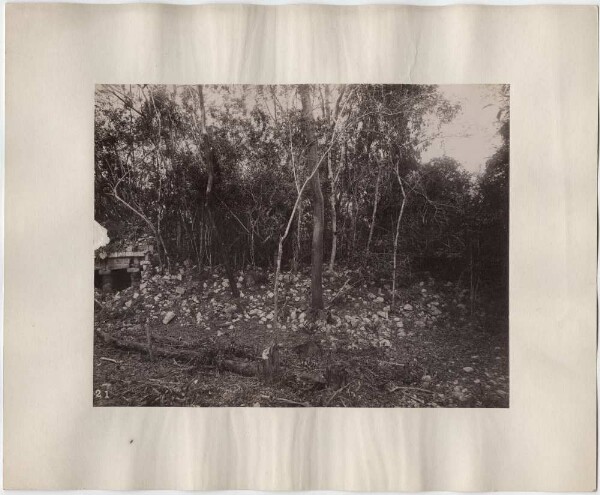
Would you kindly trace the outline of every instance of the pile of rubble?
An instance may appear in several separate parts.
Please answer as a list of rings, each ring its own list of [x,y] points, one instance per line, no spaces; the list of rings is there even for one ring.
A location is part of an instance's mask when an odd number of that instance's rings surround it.
[[[175,320],[182,326],[188,326],[194,324],[200,324],[211,316],[206,310],[206,301],[228,291],[229,283],[216,269],[213,275],[201,273],[192,268],[178,267],[176,274],[157,274],[145,276],[141,282],[116,293],[106,293],[96,292],[96,300],[102,303],[102,315],[106,318],[113,319],[117,317],[124,319],[129,323],[159,323],[168,324]],[[212,309],[226,314],[232,311],[233,304],[215,304]]]
[[[313,333],[317,331],[325,345],[333,350],[342,347],[350,350],[369,348],[393,348],[398,341],[434,325],[449,314],[460,319],[465,319],[467,291],[455,288],[451,283],[440,285],[431,280],[400,291],[395,296],[395,307],[392,307],[392,294],[388,287],[377,287],[363,282],[352,286],[346,282],[354,275],[349,270],[326,276],[324,291],[326,301],[331,302],[325,318],[315,324],[310,317],[309,305],[310,295],[310,279],[307,274],[284,273],[280,276],[279,303],[280,331]],[[264,328],[268,332],[274,330],[274,308],[273,275],[254,271],[237,275],[236,282],[241,295],[239,299],[232,299],[228,280],[219,268],[209,272],[201,271],[189,266],[178,266],[175,274],[156,274],[148,276],[140,284],[113,294],[95,294],[104,306],[96,324],[113,321],[128,325],[138,324],[193,326],[214,332],[216,337],[245,323]]]

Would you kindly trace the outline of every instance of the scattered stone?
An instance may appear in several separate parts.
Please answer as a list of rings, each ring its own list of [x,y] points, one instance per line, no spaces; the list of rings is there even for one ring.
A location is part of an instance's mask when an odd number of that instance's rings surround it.
[[[403,310],[408,311],[413,311],[414,308],[413,307],[411,304],[406,304],[403,306]]]
[[[464,367],[463,370],[464,371],[468,373],[472,372],[475,370],[471,367]]]
[[[383,303],[384,301],[385,300],[381,297],[376,297],[373,302],[376,303]]]
[[[185,292],[185,288],[181,287],[177,287],[175,290],[176,293],[180,295],[183,295]]]
[[[422,381],[425,382],[431,382],[432,378],[430,375],[425,375],[422,377]]]
[[[169,324],[175,317],[175,313],[171,311],[167,312],[163,319],[163,324]]]
[[[460,386],[456,386],[453,392],[453,396],[462,402],[467,401],[468,397]]]

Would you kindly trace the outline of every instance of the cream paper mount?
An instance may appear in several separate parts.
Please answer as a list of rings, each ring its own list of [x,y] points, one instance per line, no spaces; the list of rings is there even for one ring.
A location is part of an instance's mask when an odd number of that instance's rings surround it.
[[[4,393],[4,480],[8,489],[199,489],[414,491],[427,490],[487,491],[498,490],[588,491],[596,487],[596,271],[597,63],[598,8],[553,6],[520,7],[292,6],[211,6],[9,4],[6,8],[6,101]],[[510,407],[506,409],[392,409],[92,408],[93,297],[91,293],[94,177],[94,89],[99,83],[256,84],[312,83],[503,83],[511,85],[510,266]]]

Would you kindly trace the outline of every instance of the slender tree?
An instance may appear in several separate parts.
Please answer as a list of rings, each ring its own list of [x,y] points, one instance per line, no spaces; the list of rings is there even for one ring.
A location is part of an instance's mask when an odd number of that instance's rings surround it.
[[[393,243],[393,267],[392,290],[392,309],[395,304],[397,269],[397,261],[398,243],[400,232],[400,227],[405,207],[407,197],[401,176],[399,170],[399,163],[396,167],[396,175],[400,188],[402,199],[400,210],[397,218],[395,235]]]
[[[346,145],[343,141],[340,146],[341,148],[337,171],[334,172],[334,167],[330,152],[328,155],[327,168],[330,190],[329,199],[331,211],[331,224],[332,238],[330,254],[329,267],[330,272],[334,272],[335,261],[337,252],[338,236],[337,195],[337,185],[339,180],[340,174],[344,170]],[[327,111],[328,119],[328,123],[332,128],[333,133],[338,125],[338,121],[344,108],[340,106],[341,102],[345,95],[347,86],[342,86],[339,91],[338,97],[335,104],[334,110],[332,115],[331,111]],[[329,97],[330,95],[329,86],[326,86],[327,103],[329,106]]]
[[[208,177],[204,204],[210,224],[220,247],[226,273],[232,294],[236,299],[240,295],[229,259],[229,254],[214,218],[213,207],[215,191],[215,176],[218,169],[218,163],[206,122],[206,112],[202,85],[197,86],[200,111],[200,130],[202,147],[204,159],[206,164]]]
[[[321,185],[319,171],[317,167],[317,171],[313,176],[311,180],[312,195],[311,199],[313,218],[312,252],[311,271],[311,308],[315,312],[324,308],[322,280],[323,264],[323,242],[324,220],[324,200]],[[308,169],[318,166],[317,148],[317,144],[315,136],[313,112],[309,85],[299,85],[299,92],[301,97],[302,111],[308,148],[307,155]]]

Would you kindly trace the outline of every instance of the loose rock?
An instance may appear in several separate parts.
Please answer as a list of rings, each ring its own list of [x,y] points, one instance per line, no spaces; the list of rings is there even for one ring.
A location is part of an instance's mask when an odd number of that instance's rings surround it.
[[[165,315],[165,316],[163,319],[163,324],[167,324],[171,322],[175,317],[176,316],[174,312],[170,311]]]

